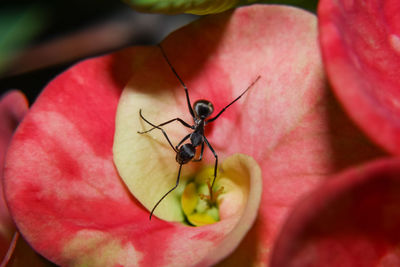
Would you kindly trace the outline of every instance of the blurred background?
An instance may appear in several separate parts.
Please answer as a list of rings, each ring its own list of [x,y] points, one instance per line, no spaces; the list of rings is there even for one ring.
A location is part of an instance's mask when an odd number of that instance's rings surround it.
[[[156,44],[171,32],[195,19],[195,15],[177,15],[173,16],[153,14],[138,13],[119,0],[73,0],[65,1],[43,0],[35,1],[1,0],[0,5],[0,95],[11,89],[19,89],[27,95],[30,103],[32,103],[44,86],[58,74],[81,59],[114,51],[132,45],[147,45]]]

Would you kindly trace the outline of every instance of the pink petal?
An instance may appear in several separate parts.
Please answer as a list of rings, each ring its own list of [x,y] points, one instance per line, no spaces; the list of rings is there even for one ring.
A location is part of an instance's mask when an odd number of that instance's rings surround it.
[[[400,8],[400,2],[396,0],[383,1],[337,0],[321,0],[318,12],[319,19],[321,46],[327,72],[334,90],[340,100],[354,121],[376,142],[390,152],[396,154],[400,153],[400,26],[399,14]]]
[[[15,128],[16,128],[28,109],[28,104],[24,95],[20,92],[15,90],[9,92],[0,98],[0,179],[3,179],[3,172],[4,160],[7,149]],[[9,214],[8,209],[4,200],[2,183],[0,183],[0,260],[5,256],[14,233],[16,229],[12,220]]]
[[[14,131],[25,114],[28,109],[28,104],[26,99],[24,95],[19,91],[15,90],[7,93],[3,96],[1,96],[0,103],[0,162],[3,163],[5,156],[7,148],[12,136]],[[0,167],[0,175],[3,171],[3,164],[1,164]]]
[[[283,229],[272,258],[271,267],[302,266],[364,266],[400,266],[400,252],[398,246],[400,239],[398,228],[400,224],[400,161],[396,159],[386,159],[351,169],[326,182],[314,192],[296,208]]]
[[[16,267],[21,266],[48,266],[48,263],[46,262],[32,250],[20,236],[9,213],[3,194],[3,184],[1,181],[0,186],[0,252],[1,266],[12,266]],[[14,90],[5,94],[0,100],[0,179],[3,180],[3,168],[5,155],[10,141],[15,130],[19,123],[23,118],[28,109],[28,103],[26,97],[21,91]]]
[[[132,72],[131,63],[133,58],[139,54],[146,55],[146,49],[128,49],[118,53],[84,62],[74,67],[54,80],[43,92],[35,103],[18,130],[11,145],[5,172],[9,206],[19,228],[31,245],[41,252],[44,256],[61,265],[68,265],[74,258],[70,255],[64,255],[64,246],[79,233],[87,240],[91,240],[85,234],[102,233],[106,241],[108,237],[121,236],[121,240],[128,240],[134,236],[140,236],[143,232],[132,231],[130,236],[126,234],[135,225],[130,222],[137,221],[137,217],[142,211],[120,182],[113,165],[111,153],[115,111],[120,93]],[[90,252],[89,244],[87,250],[83,254]],[[147,224],[147,220],[143,216],[143,221]]]

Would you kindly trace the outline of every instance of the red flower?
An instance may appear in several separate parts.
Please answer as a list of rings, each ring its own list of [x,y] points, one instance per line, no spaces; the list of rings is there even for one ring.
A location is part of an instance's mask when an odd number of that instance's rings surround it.
[[[344,173],[332,178],[298,205],[282,230],[280,238],[276,246],[271,266],[400,266],[400,255],[398,246],[400,239],[397,229],[400,225],[400,163],[398,157],[353,167]],[[393,154],[398,155],[400,151],[400,117],[399,100],[400,92],[399,15],[400,1],[338,1],[324,0],[320,2],[318,13],[321,47],[327,74],[336,95],[350,116],[365,132],[374,141]]]
[[[350,121],[329,92],[319,52],[316,17],[311,14],[291,7],[254,5],[218,15],[205,17],[168,36],[162,44],[172,64],[188,87],[192,101],[202,98],[212,101],[217,112],[238,95],[260,74],[260,79],[252,89],[207,128],[206,136],[221,158],[220,170],[226,174],[226,184],[232,184],[220,204],[221,221],[211,225],[196,228],[158,219],[148,221],[149,209],[175,182],[178,167],[174,153],[160,133],[153,132],[147,136],[137,134],[143,127],[138,114],[140,107],[149,120],[157,124],[179,116],[190,123],[184,91],[162,56],[158,47],[135,47],[80,63],[59,76],[45,88],[16,132],[8,152],[5,174],[6,197],[14,219],[22,234],[35,249],[53,262],[65,266],[85,265],[96,266],[183,266],[215,264],[225,258],[220,265],[243,266],[267,263],[282,226],[294,205],[319,186],[333,173],[383,155]],[[177,190],[154,214],[168,220],[181,221],[183,216],[176,202]],[[126,116],[123,121],[131,125],[114,138],[116,107]],[[166,129],[174,145],[187,133],[179,124]],[[112,147],[115,142],[121,142],[127,147],[121,161],[113,158]],[[198,170],[196,162],[183,166],[183,181]],[[207,151],[202,164],[213,164],[213,155]],[[232,156],[236,152],[249,156]]]

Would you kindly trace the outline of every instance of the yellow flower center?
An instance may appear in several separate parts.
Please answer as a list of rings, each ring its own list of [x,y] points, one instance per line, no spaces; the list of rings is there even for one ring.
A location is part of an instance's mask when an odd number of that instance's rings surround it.
[[[215,183],[214,188],[211,188],[211,183],[214,173],[213,167],[206,167],[195,176],[195,178],[187,183],[181,198],[181,203],[182,209],[187,220],[192,226],[201,226],[215,223],[219,221],[218,197],[223,193],[223,187],[219,187],[217,182]]]

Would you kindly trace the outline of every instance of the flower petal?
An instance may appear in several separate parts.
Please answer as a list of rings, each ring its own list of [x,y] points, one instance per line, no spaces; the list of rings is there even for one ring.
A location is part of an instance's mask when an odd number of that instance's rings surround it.
[[[121,183],[113,165],[111,152],[113,139],[114,118],[119,96],[132,71],[132,64],[140,64],[140,59],[146,55],[146,48],[128,49],[112,55],[86,61],[74,67],[51,82],[38,98],[19,127],[10,146],[5,168],[5,185],[6,197],[13,217],[20,231],[31,245],[47,258],[62,266],[77,264],[88,255],[98,256],[100,262],[104,258],[90,249],[94,239],[104,245],[99,247],[98,253],[102,252],[101,247],[106,247],[112,244],[119,245],[131,253],[134,258],[135,252],[132,246],[123,246],[118,236],[128,237],[124,229],[126,224],[136,221],[142,211]],[[87,237],[82,243],[82,250],[74,250],[74,240],[79,237]]]
[[[41,258],[20,236],[10,215],[3,195],[3,184],[1,181],[0,186],[0,252],[1,266],[38,266],[49,266],[49,263]],[[28,110],[28,103],[25,96],[21,91],[13,90],[6,93],[0,100],[0,179],[3,180],[3,169],[5,156],[9,143],[16,128]]]
[[[400,224],[400,161],[396,159],[386,159],[353,168],[331,179],[325,183],[298,205],[283,228],[272,257],[271,267],[294,266],[398,266],[400,262],[399,244],[400,238],[398,228]]]
[[[319,103],[325,94],[325,80],[318,48],[315,16],[300,9],[278,6],[254,5],[207,19],[200,20],[172,34],[163,41],[162,46],[171,63],[188,88],[192,103],[198,99],[209,99],[213,103],[216,113],[221,110],[240,94],[261,74],[261,79],[253,86],[249,92],[233,105],[216,121],[208,126],[205,134],[221,159],[238,151],[252,156],[259,162],[263,162],[276,145],[302,121],[303,117]],[[121,96],[117,117],[116,141],[121,150],[114,149],[114,160],[122,178],[138,200],[149,210],[170,189],[174,186],[177,178],[178,165],[175,161],[175,153],[168,144],[161,131],[153,131],[145,135],[138,135],[137,131],[148,129],[138,113],[142,108],[143,117],[156,124],[178,117],[191,124],[193,120],[189,113],[183,88],[157,47],[150,59],[143,63],[140,70],[135,73]],[[181,221],[183,219],[177,195],[182,190],[178,188],[162,201],[159,208],[155,209],[155,215],[167,220]],[[190,131],[176,122],[163,127],[174,146]],[[188,164],[183,167],[183,177],[187,177],[194,172],[195,165]],[[213,157],[206,148],[205,161],[212,162]],[[124,124],[118,122],[120,117]],[[285,25],[285,31],[280,30]]]
[[[355,122],[376,142],[390,152],[396,154],[400,154],[400,90],[400,39],[400,21],[398,17],[400,9],[399,1],[394,0],[386,1],[369,1],[321,0],[318,10],[321,46],[327,72],[333,88],[339,99]]]
[[[7,93],[0,98],[0,179],[3,180],[3,169],[6,152],[14,131],[25,114],[28,109],[28,104],[26,98],[20,91],[15,90]],[[6,204],[4,200],[2,181],[0,184],[0,259],[3,259],[7,251],[10,244],[16,228],[11,218]]]

